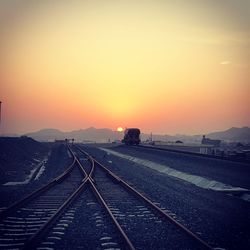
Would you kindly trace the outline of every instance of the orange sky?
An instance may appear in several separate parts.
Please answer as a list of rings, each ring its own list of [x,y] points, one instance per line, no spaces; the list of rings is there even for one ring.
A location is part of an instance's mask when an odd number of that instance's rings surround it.
[[[144,132],[171,134],[179,133],[196,134],[225,129],[234,126],[250,126],[250,31],[248,25],[250,21],[250,5],[248,0],[235,0],[219,1],[212,0],[168,1],[58,1],[33,1],[23,0],[17,1],[0,1],[0,99],[3,103],[1,133],[22,133],[45,128],[57,128],[65,131],[93,126],[98,128],[139,127]]]

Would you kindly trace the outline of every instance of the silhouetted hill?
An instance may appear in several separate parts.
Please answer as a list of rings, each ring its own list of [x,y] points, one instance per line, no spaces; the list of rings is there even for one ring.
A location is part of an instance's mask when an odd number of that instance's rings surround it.
[[[55,129],[43,129],[36,132],[33,132],[25,134],[26,136],[31,137],[36,140],[41,141],[48,141],[56,139],[61,139],[65,138],[65,133],[59,130]]]
[[[228,141],[237,141],[246,142],[250,142],[250,129],[249,127],[245,127],[239,128],[233,127],[225,131],[216,132],[212,133],[210,133],[206,136],[212,139],[218,139]]]
[[[55,129],[43,129],[36,132],[26,134],[26,136],[28,136],[40,141],[47,141],[62,140],[66,138],[73,138],[77,141],[104,141],[106,142],[109,138],[111,141],[119,138],[117,132],[115,132],[109,129],[104,128],[102,129],[98,129],[91,127],[86,129],[75,130],[68,132],[63,132],[59,130]]]
[[[113,140],[115,139],[115,132],[109,129],[104,129],[106,128],[101,129],[97,129],[92,127],[90,128],[84,129],[67,132],[64,134],[68,137],[66,138],[73,138],[78,141],[107,141],[108,139]]]
[[[62,140],[66,138],[74,138],[77,142],[87,141],[106,142],[109,140],[111,141],[123,138],[123,133],[116,132],[106,128],[97,129],[93,127],[89,127],[91,128],[69,131],[71,132],[63,132],[59,130],[55,129],[43,129],[36,132],[26,134],[26,135],[35,139],[39,141],[47,141]],[[246,127],[241,128],[231,128],[225,131],[216,132],[207,134],[206,137],[213,139],[218,139],[227,141],[244,142],[250,142],[250,128]],[[184,142],[197,142],[197,143],[201,142],[202,135],[195,135],[193,136],[176,134],[178,135],[165,135],[153,134],[153,141],[173,141],[180,140]],[[141,139],[144,141],[150,138],[150,134],[141,133]]]

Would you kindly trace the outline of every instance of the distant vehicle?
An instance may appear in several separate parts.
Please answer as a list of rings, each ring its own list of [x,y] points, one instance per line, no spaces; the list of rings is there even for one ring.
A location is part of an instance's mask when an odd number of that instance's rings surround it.
[[[140,137],[140,129],[136,128],[127,128],[124,133],[124,137],[122,141],[124,143],[127,145],[137,145],[141,142]]]
[[[179,140],[175,141],[176,144],[183,144],[183,142]]]

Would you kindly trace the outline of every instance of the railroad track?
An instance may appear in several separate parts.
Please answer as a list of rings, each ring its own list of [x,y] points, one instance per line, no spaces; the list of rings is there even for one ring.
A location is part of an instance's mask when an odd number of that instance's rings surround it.
[[[85,182],[82,181],[87,179],[87,176],[78,165],[75,158],[72,163],[61,175],[54,179],[46,185],[32,193],[20,201],[17,202],[0,213],[0,249],[35,249],[37,242],[41,239],[43,235],[50,227],[60,214],[70,205],[82,188]]]
[[[144,196],[89,155],[79,147],[68,148],[73,156],[73,162],[65,172],[45,186],[0,213],[0,249],[36,249],[40,250],[59,249],[179,249],[212,249],[209,245],[187,229],[159,207]]]
[[[89,155],[78,146],[78,150],[88,157],[93,168],[92,173],[88,181],[92,189],[112,219],[124,241],[127,249],[212,249],[209,245],[173,218],[165,211],[152,202],[142,194],[137,191],[131,186]]]

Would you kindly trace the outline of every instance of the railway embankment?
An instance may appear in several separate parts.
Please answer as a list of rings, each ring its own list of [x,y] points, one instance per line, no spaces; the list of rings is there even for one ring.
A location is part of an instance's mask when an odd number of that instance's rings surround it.
[[[22,182],[32,177],[35,170],[42,162],[44,158],[48,153],[49,149],[47,146],[28,137],[0,137],[0,184],[11,182]]]
[[[19,200],[44,185],[63,172],[72,162],[72,157],[69,153],[66,145],[62,143],[58,144],[52,143],[41,143],[27,137],[0,137],[0,168],[1,173],[0,178],[1,178],[0,185],[0,210],[4,207],[6,207]]]

